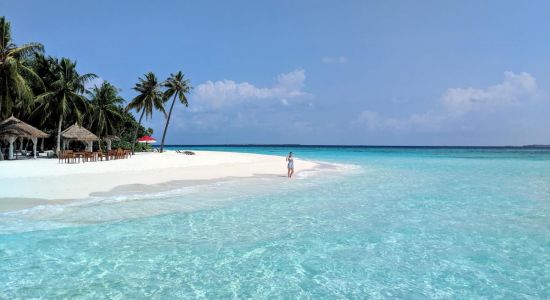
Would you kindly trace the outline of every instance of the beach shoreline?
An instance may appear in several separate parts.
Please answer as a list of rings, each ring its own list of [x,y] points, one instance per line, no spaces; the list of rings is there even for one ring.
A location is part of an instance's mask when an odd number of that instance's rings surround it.
[[[133,193],[148,193],[168,190],[183,186],[225,181],[241,178],[266,177],[286,177],[285,157],[269,155],[233,152],[209,151],[195,151],[196,155],[186,155],[170,151],[162,153],[138,153],[128,159],[72,164],[60,164],[57,159],[45,159],[17,161],[0,164],[0,211],[28,208],[39,205],[65,203],[93,197]],[[298,159],[296,163],[296,177],[302,172],[322,168],[322,164]]]

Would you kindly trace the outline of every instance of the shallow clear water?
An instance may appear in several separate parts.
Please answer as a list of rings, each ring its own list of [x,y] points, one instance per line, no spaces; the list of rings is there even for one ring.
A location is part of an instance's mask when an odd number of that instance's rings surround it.
[[[78,298],[163,299],[203,297],[210,298],[407,298],[459,298],[548,299],[550,294],[550,150],[490,149],[434,149],[282,147],[219,147],[206,149],[285,155],[291,149],[300,158],[343,164],[348,167],[290,181],[283,177],[212,183],[144,197],[127,197],[96,199],[74,206],[60,206],[0,214],[0,298]]]

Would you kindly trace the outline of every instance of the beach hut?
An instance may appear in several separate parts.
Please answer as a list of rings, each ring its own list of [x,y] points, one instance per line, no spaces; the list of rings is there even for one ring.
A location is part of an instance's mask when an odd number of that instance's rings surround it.
[[[33,155],[35,159],[37,156],[37,142],[38,138],[45,138],[49,136],[48,134],[16,118],[12,115],[11,117],[3,121],[0,125],[0,137],[6,140],[9,144],[9,152],[8,159],[14,159],[14,146],[13,144],[17,138],[25,139],[24,138],[30,139],[33,143]]]
[[[93,151],[93,142],[98,141],[98,137],[94,134],[88,130],[82,127],[76,123],[63,131],[62,131],[61,135],[63,142],[62,148],[65,149],[66,147],[66,141],[75,141],[73,140],[85,142],[87,144],[86,151]]]

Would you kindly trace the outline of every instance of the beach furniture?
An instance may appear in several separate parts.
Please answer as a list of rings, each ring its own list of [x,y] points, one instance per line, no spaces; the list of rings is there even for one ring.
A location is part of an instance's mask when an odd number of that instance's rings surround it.
[[[80,163],[82,161],[84,164],[84,159],[85,153],[81,151],[76,151],[78,152],[72,152],[72,154],[74,157],[75,163]]]
[[[117,159],[124,159],[126,156],[124,149],[120,148],[118,148],[115,152],[114,156],[116,160]]]
[[[195,153],[191,151],[188,151],[176,150],[176,153],[188,155],[195,155]]]
[[[96,152],[96,156],[97,160],[103,161],[103,159],[107,157],[107,155],[101,151],[97,151],[99,152]]]
[[[109,160],[113,160],[116,159],[116,150],[109,150],[108,149],[107,154]]]
[[[58,154],[59,163],[77,163],[77,157],[73,151],[71,150],[66,150],[64,151],[60,151],[59,156]]]
[[[92,162],[96,161],[96,154],[94,152],[86,151],[83,154],[83,162]]]

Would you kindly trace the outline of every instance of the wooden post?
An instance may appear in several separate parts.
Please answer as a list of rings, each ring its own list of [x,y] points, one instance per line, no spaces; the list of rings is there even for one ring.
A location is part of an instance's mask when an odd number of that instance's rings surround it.
[[[33,154],[35,160],[37,157],[37,137],[31,137],[31,139],[33,143]]]
[[[8,137],[9,147],[9,153],[8,158],[9,160],[13,160],[14,158],[14,147],[13,143],[15,142],[16,138],[15,136],[10,136]]]

